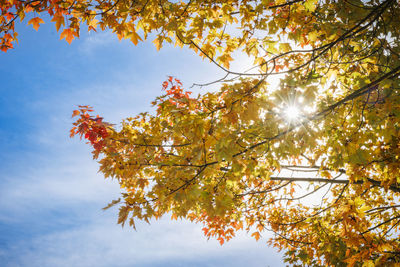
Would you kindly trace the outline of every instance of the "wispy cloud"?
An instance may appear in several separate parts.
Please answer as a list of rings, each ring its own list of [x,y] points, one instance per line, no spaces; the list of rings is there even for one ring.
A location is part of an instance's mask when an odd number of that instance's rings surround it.
[[[107,46],[115,44],[115,40],[117,39],[116,35],[114,34],[110,31],[101,31],[97,32],[91,32],[88,34],[84,36],[83,40],[80,40],[79,47],[79,51],[85,54],[87,54],[91,55],[96,52],[95,51],[96,48]]]
[[[0,190],[0,230],[7,233],[6,245],[0,245],[0,262],[2,266],[29,266],[33,267],[60,266],[105,266],[245,266],[279,266],[280,256],[261,242],[257,242],[244,233],[221,247],[215,240],[206,240],[201,230],[201,226],[183,221],[172,221],[167,217],[150,225],[138,223],[136,232],[127,227],[123,228],[116,224],[117,210],[113,209],[104,212],[100,209],[119,194],[119,188],[115,182],[104,180],[101,174],[96,174],[97,164],[91,160],[89,151],[82,148],[84,144],[68,143],[59,144],[56,148],[65,148],[58,154],[50,149],[60,137],[55,134],[49,134],[46,138],[48,143],[38,157],[30,156],[20,157],[20,163],[25,167],[11,175],[2,178],[2,186]],[[60,122],[52,124],[49,130],[57,132]]]
[[[117,123],[123,118],[151,110],[150,103],[156,96],[161,94],[160,83],[168,74],[182,78],[188,87],[192,82],[201,80],[210,81],[215,77],[215,66],[206,65],[189,51],[167,48],[157,53],[153,47],[137,46],[134,51],[131,44],[128,49],[124,42],[115,46],[115,38],[109,31],[86,36],[76,42],[79,52],[71,51],[66,56],[61,48],[46,51],[46,57],[54,59],[44,63],[37,59],[29,61],[30,50],[12,62],[31,62],[28,66],[20,66],[16,69],[22,73],[30,73],[30,77],[16,81],[15,77],[1,76],[5,86],[3,102],[8,104],[7,114],[14,126],[2,124],[1,135],[6,139],[12,136],[16,141],[2,152],[0,180],[0,266],[56,267],[61,266],[207,266],[279,266],[280,256],[261,242],[256,242],[244,233],[222,247],[214,240],[207,241],[199,226],[187,222],[171,221],[167,217],[149,225],[138,223],[138,232],[116,225],[117,209],[105,212],[100,209],[119,195],[118,183],[106,180],[97,172],[98,164],[91,159],[90,149],[77,139],[69,140],[68,131],[71,126],[71,113],[77,104],[93,105],[97,112],[110,122]],[[19,87],[18,95],[13,91],[16,83]],[[15,106],[25,111],[22,117]]]
[[[84,226],[58,232],[47,234],[34,238],[27,245],[26,240],[18,243],[7,251],[0,251],[0,260],[2,254],[15,255],[8,258],[8,266],[61,266],[141,266],[269,266],[279,266],[279,255],[274,251],[265,247],[263,243],[257,243],[243,235],[221,247],[215,240],[207,241],[202,235],[200,226],[191,224],[187,222],[172,222],[167,219],[155,222],[150,226],[142,224],[138,225],[139,230],[135,232],[129,229],[121,229],[110,216],[96,214],[90,223]]]

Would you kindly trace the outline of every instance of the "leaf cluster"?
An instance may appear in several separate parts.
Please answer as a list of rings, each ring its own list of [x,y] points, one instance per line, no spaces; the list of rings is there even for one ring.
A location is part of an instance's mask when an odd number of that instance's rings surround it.
[[[400,9],[398,0],[339,1],[327,0],[294,0],[290,1],[256,0],[209,0],[205,1],[129,0],[40,0],[36,1],[0,0],[0,48],[4,51],[12,47],[17,38],[14,26],[17,19],[24,20],[29,12],[35,15],[28,22],[37,30],[44,21],[39,16],[47,11],[58,30],[62,29],[60,36],[70,42],[77,36],[84,24],[89,31],[111,29],[121,39],[129,39],[135,44],[154,35],[154,45],[160,49],[167,43],[188,47],[223,70],[224,77],[207,85],[218,86],[219,90],[195,97],[185,90],[180,80],[170,77],[162,86],[165,93],[154,101],[156,116],[145,113],[125,120],[118,129],[91,115],[90,107],[82,106],[74,114],[77,118],[71,133],[88,139],[103,174],[118,180],[122,191],[121,199],[110,204],[120,206],[119,224],[128,221],[133,227],[135,219],[148,221],[166,214],[204,224],[204,235],[218,239],[221,244],[233,237],[238,230],[245,229],[258,241],[266,230],[275,233],[269,243],[286,252],[285,259],[291,265],[336,266],[384,266],[400,263],[400,215],[399,211],[400,183],[400,26],[398,20]],[[250,70],[231,70],[230,66],[236,52],[244,53],[254,64]],[[288,120],[285,111],[294,106],[299,110],[295,120]],[[279,77],[279,86],[273,86],[272,77]]]

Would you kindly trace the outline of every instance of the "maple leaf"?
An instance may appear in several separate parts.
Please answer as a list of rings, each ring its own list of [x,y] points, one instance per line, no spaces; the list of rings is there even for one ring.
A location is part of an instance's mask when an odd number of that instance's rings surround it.
[[[62,24],[64,27],[65,23],[64,18],[62,15],[54,15],[53,19],[50,21],[55,22],[56,22],[56,28],[57,32],[58,32]]]
[[[255,232],[253,232],[251,236],[253,236],[256,240],[257,241],[261,238],[261,234],[257,231]]]
[[[39,17],[35,17],[28,21],[28,25],[31,24],[32,24],[33,28],[37,31],[38,31],[40,25],[41,24],[39,23],[44,24],[44,21],[40,18]]]
[[[79,37],[78,36],[77,32],[70,28],[66,28],[68,29],[64,29],[60,36],[60,40],[64,38],[65,38],[66,42],[67,41],[70,45],[72,41],[75,37]]]

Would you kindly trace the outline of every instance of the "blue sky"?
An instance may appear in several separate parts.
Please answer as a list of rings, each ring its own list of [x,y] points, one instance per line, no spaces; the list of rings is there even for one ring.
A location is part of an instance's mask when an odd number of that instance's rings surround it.
[[[118,123],[124,118],[145,111],[151,111],[150,102],[161,93],[161,84],[168,74],[181,78],[186,88],[195,82],[207,82],[221,74],[217,68],[185,49],[166,47],[158,52],[150,41],[136,46],[128,42],[119,42],[115,35],[108,32],[84,33],[70,45],[64,41],[60,41],[53,24],[47,23],[41,26],[38,32],[24,24],[18,24],[19,42],[16,48],[0,55],[0,266],[182,266],[283,266],[280,253],[266,245],[267,237],[258,242],[244,233],[221,247],[216,240],[207,240],[201,232],[202,226],[183,221],[174,221],[164,218],[151,224],[139,223],[136,231],[116,225],[117,209],[101,210],[108,202],[119,197],[119,187],[113,180],[105,180],[97,171],[97,163],[91,159],[90,147],[78,139],[70,139],[68,132],[72,124],[71,114],[76,105],[90,105],[109,122]]]

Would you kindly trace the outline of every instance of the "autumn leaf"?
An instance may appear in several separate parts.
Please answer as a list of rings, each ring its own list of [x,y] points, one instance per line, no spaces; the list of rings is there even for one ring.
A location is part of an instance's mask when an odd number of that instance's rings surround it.
[[[162,40],[160,38],[156,38],[153,42],[155,45],[158,51],[159,50],[162,48]]]
[[[257,242],[261,237],[261,236],[259,232],[257,231],[255,232],[253,232],[251,236],[255,238]]]
[[[41,24],[39,23],[44,24],[44,21],[40,18],[39,17],[35,17],[28,21],[28,25],[31,24],[32,24],[33,28],[37,31],[38,31],[40,25]]]
[[[51,21],[54,22],[56,22],[56,28],[57,32],[59,31],[60,27],[65,25],[64,18],[62,15],[55,15]]]
[[[279,48],[282,52],[286,52],[285,53],[290,51],[292,50],[290,44],[288,43],[281,43],[279,44]]]
[[[114,206],[120,202],[121,201],[120,198],[115,200],[114,200],[105,207],[101,209],[106,210]]]
[[[60,40],[64,38],[65,38],[66,42],[67,41],[70,45],[72,41],[75,37],[78,37],[78,34],[73,29],[69,28],[65,29],[64,29],[60,36]]]
[[[94,19],[91,19],[88,23],[88,29],[91,30],[96,31],[94,32],[98,31],[96,29],[99,21],[98,20],[93,18]]]
[[[135,32],[133,32],[129,34],[130,38],[130,39],[134,44],[135,45],[139,44],[138,43],[138,41],[142,41],[141,37]]]
[[[74,117],[80,114],[81,112],[78,110],[74,110],[72,114],[72,117]]]
[[[5,14],[6,19],[7,21],[11,21],[14,17],[14,14],[13,14],[9,12]]]

